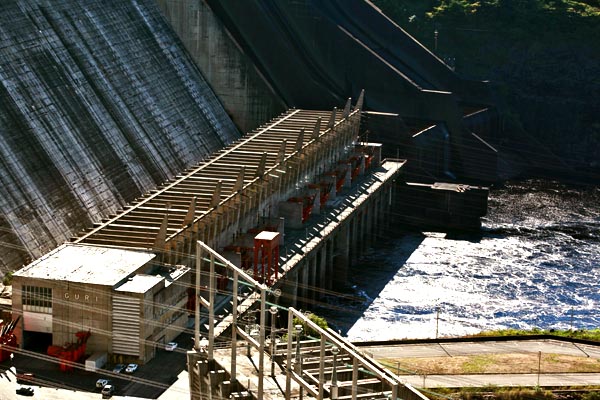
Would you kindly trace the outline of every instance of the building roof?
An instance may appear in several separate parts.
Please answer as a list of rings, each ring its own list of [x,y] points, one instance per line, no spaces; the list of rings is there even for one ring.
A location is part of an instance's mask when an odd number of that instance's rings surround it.
[[[99,285],[114,286],[132,274],[155,257],[154,253],[114,248],[66,243],[50,253],[19,270],[13,276],[18,277],[57,280],[80,283],[89,283]]]
[[[117,291],[122,292],[139,293],[145,293],[156,285],[164,279],[164,277],[157,275],[153,275],[137,274],[129,279],[120,286],[114,289]]]

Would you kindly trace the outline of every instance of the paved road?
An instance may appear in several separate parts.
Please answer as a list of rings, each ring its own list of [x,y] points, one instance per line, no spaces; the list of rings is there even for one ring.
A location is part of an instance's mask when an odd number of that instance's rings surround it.
[[[600,359],[600,346],[573,343],[556,340],[515,340],[511,341],[462,342],[440,343],[408,344],[402,344],[379,346],[359,346],[362,350],[370,354],[376,359],[400,357],[447,357],[478,354],[521,353],[551,353],[578,356],[588,356],[593,358]]]
[[[399,357],[449,357],[462,355],[502,353],[539,353],[551,353],[589,357],[600,361],[600,346],[576,344],[554,340],[467,342],[422,344],[404,344],[380,346],[361,346],[362,350],[370,354],[376,359]],[[112,397],[117,400],[124,399],[158,398],[160,400],[176,400],[189,398],[189,390],[187,372],[181,367],[185,362],[185,349],[179,348],[177,352],[171,353],[162,352],[150,363],[140,368],[133,380],[123,380],[119,395]],[[600,385],[600,373],[584,373],[534,374],[487,374],[465,375],[404,375],[400,377],[404,382],[419,388],[485,386],[579,386]],[[35,387],[35,398],[54,400],[99,399],[101,394],[88,391],[57,389],[53,387]],[[16,395],[15,391],[18,386],[13,371],[2,370],[0,374],[0,400],[24,399],[24,397]],[[58,373],[67,384],[73,384],[85,379],[85,385],[90,385],[98,378],[90,373],[72,374]],[[252,373],[247,371],[247,378],[252,379]],[[278,398],[277,394],[273,393],[272,398]],[[170,387],[164,392],[165,385]],[[270,384],[266,383],[267,390]]]
[[[538,376],[537,374],[489,374],[467,375],[438,375],[416,376],[402,376],[401,378],[404,383],[408,383],[417,388],[430,388],[442,387],[446,388],[495,386],[504,387],[533,387],[538,386],[542,387],[583,386],[600,385],[600,373],[566,373],[564,374],[542,374]]]
[[[190,349],[192,342],[189,334],[179,335],[180,347],[173,352],[158,350],[155,358],[145,365],[141,366],[134,374],[116,374],[111,371],[112,365],[107,366],[108,370],[101,370],[97,372],[84,371],[83,366],[70,372],[60,372],[56,360],[48,359],[42,354],[23,351],[15,353],[12,367],[9,360],[0,364],[0,400],[24,399],[28,397],[16,395],[16,389],[21,385],[16,382],[16,372],[33,372],[35,381],[31,385],[35,391],[33,398],[52,399],[83,399],[101,399],[100,391],[94,390],[96,380],[100,378],[107,378],[112,380],[118,390],[113,399],[156,399],[167,389],[173,393],[172,399],[182,399],[189,398],[189,390],[186,386],[184,390],[174,385],[182,371],[185,372],[186,356],[186,351]]]
[[[514,340],[507,341],[465,342],[412,344],[401,344],[385,346],[360,346],[361,350],[371,355],[377,360],[410,357],[447,357],[484,354],[519,353],[549,353],[592,358],[600,361],[600,346],[573,343],[556,340]],[[478,387],[491,385],[502,386],[575,386],[600,385],[600,373],[563,373],[541,374],[534,373],[530,374],[481,374],[459,375],[402,375],[400,379],[416,387]]]

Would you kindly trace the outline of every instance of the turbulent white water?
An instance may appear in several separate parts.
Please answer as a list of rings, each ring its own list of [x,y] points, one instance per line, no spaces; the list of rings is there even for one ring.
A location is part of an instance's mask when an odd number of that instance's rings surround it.
[[[351,340],[386,340],[408,338],[426,338],[463,335],[491,329],[506,328],[580,329],[600,327],[600,218],[599,189],[571,190],[555,184],[529,182],[523,185],[510,185],[491,194],[489,214],[480,235],[453,235],[441,233],[404,233],[374,249],[352,269],[350,280],[360,301],[340,303],[345,313],[325,312],[333,327],[340,330]]]

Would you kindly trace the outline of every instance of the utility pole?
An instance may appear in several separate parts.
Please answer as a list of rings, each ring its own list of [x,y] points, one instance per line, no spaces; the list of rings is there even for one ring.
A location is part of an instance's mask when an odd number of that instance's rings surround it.
[[[303,329],[303,325],[295,325],[295,331],[297,335],[296,348],[295,363],[296,361],[295,367],[295,371],[301,378],[302,374],[302,361],[300,349],[300,340]],[[303,388],[300,384],[299,393],[299,400],[302,400],[303,396]]]
[[[271,336],[271,377],[274,378],[275,376],[275,352],[276,348],[275,337],[275,322],[277,314],[278,311],[276,306],[272,306],[270,307],[271,319],[271,333],[270,338]]]
[[[538,353],[538,367],[537,382],[537,386],[539,389],[540,385],[540,381],[541,365],[541,357],[542,353],[540,350]]]
[[[436,331],[435,338],[438,339],[439,327],[439,319],[440,309],[441,308],[437,307],[436,318]]]
[[[339,353],[339,348],[335,345],[331,348],[331,352],[333,356],[332,376],[331,379],[331,394],[330,396],[331,400],[337,400],[338,398],[337,375],[337,356]]]
[[[571,308],[570,313],[570,330],[571,336],[573,333],[573,321],[574,317],[573,312],[573,308]]]

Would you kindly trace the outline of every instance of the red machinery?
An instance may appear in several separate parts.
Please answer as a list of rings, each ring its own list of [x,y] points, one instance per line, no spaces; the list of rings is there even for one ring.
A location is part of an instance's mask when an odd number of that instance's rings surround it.
[[[91,331],[80,331],[76,333],[77,339],[76,343],[68,343],[64,346],[49,346],[46,353],[50,356],[57,357],[60,361],[60,370],[64,372],[73,370],[72,363],[81,361],[85,354],[87,341],[91,335]]]
[[[335,172],[336,176],[336,193],[339,193],[345,181],[347,169],[347,165],[345,163],[341,162],[340,162]]]
[[[254,240],[254,279],[260,282],[265,283],[272,284],[278,277],[279,251],[279,240],[280,234],[276,232],[263,231],[256,236]],[[259,264],[260,266],[260,276],[259,273]]]
[[[331,181],[322,181],[319,183],[320,189],[320,201],[321,207],[325,207],[330,195],[332,187],[333,187],[335,180],[335,174],[330,175],[332,176]]]
[[[9,358],[12,353],[12,349],[8,347],[17,347],[17,342],[16,337],[13,332],[20,317],[17,317],[17,319],[9,321],[10,322],[0,324],[0,362],[4,361]]]
[[[373,155],[371,154],[365,154],[365,170],[368,170],[370,167],[373,159]]]
[[[358,155],[350,158],[351,168],[351,181],[353,182],[360,172],[361,165],[363,156],[362,155]]]
[[[303,197],[293,197],[288,199],[288,202],[302,203],[302,222],[304,223],[310,217],[314,203],[315,195],[306,195]]]
[[[188,288],[187,291],[187,296],[186,309],[189,315],[192,315],[195,311],[196,302],[195,293],[196,293],[195,288]]]

